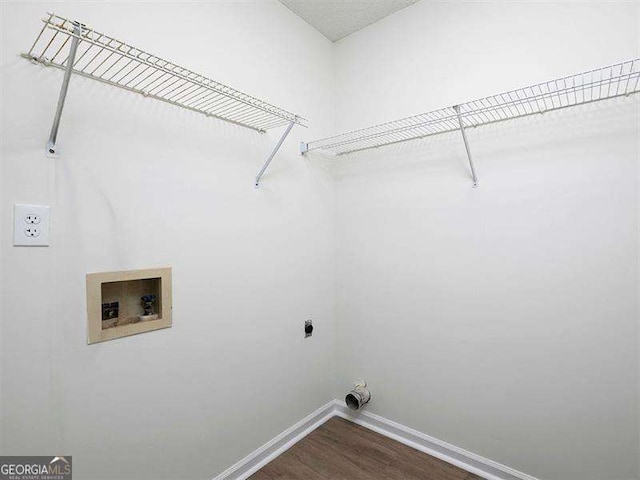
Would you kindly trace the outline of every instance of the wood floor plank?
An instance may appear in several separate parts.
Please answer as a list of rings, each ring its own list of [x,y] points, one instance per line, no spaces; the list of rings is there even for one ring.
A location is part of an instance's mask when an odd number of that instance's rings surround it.
[[[482,480],[475,475],[341,418],[334,417],[273,461],[251,476],[249,480]]]

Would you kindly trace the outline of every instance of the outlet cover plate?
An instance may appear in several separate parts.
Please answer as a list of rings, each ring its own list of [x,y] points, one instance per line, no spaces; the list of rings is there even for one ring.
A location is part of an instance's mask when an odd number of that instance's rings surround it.
[[[22,204],[14,204],[14,237],[13,246],[49,246],[50,228],[50,223],[49,206]]]

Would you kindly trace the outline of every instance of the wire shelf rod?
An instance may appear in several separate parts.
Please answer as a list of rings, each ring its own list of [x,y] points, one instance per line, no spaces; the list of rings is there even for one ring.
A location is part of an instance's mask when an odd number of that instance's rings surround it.
[[[43,21],[43,26],[25,57],[45,65],[66,69],[70,56],[66,52],[73,37],[78,39],[78,50],[72,66],[73,73],[195,111],[213,117],[260,131],[293,122],[306,127],[306,119],[220,83],[119,40],[84,26],[81,32],[74,32],[71,21],[50,12]]]
[[[302,144],[301,151],[323,150],[334,155],[342,155],[417,139],[461,129],[460,120],[466,129],[522,117],[634,94],[639,91],[640,73],[640,59],[630,60],[572,75],[469,101],[458,106],[458,113],[452,106],[408,117]]]
[[[73,74],[114,86],[215,118],[261,132],[284,125],[288,126],[255,178],[254,183],[257,188],[263,176],[287,136],[295,125],[307,126],[306,119],[168,61],[74,21],[49,13],[47,18],[43,19],[44,24],[28,52],[22,56],[33,62],[60,69],[65,72],[47,148],[47,156],[57,156],[56,140],[70,79]]]

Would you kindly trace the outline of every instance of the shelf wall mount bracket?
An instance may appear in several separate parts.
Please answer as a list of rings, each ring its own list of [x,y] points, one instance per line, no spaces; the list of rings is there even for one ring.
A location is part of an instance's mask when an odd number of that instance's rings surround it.
[[[296,119],[295,119],[289,123],[286,129],[275,146],[262,167],[258,173],[255,178],[255,188],[259,188],[261,179],[278,151],[289,134],[291,130],[296,123]]]
[[[478,185],[478,180],[468,140],[466,134],[465,127],[460,111],[460,106],[456,104],[453,108],[457,116],[459,127],[461,132],[465,147],[471,171],[473,182],[473,186],[475,189]]]
[[[78,46],[82,33],[82,24],[78,22],[73,21],[73,29],[74,33],[71,39],[71,43],[65,71],[55,114],[48,142],[46,148],[46,156],[54,158],[58,157],[58,152],[56,144],[59,127],[62,114],[75,61],[76,54]]]

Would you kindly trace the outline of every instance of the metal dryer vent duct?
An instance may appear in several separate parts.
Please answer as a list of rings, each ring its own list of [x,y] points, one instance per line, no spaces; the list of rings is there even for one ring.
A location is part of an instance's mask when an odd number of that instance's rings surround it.
[[[355,386],[353,390],[348,393],[345,398],[345,402],[348,408],[355,411],[360,409],[371,400],[371,393],[367,386],[366,382],[360,380],[355,382]]]

